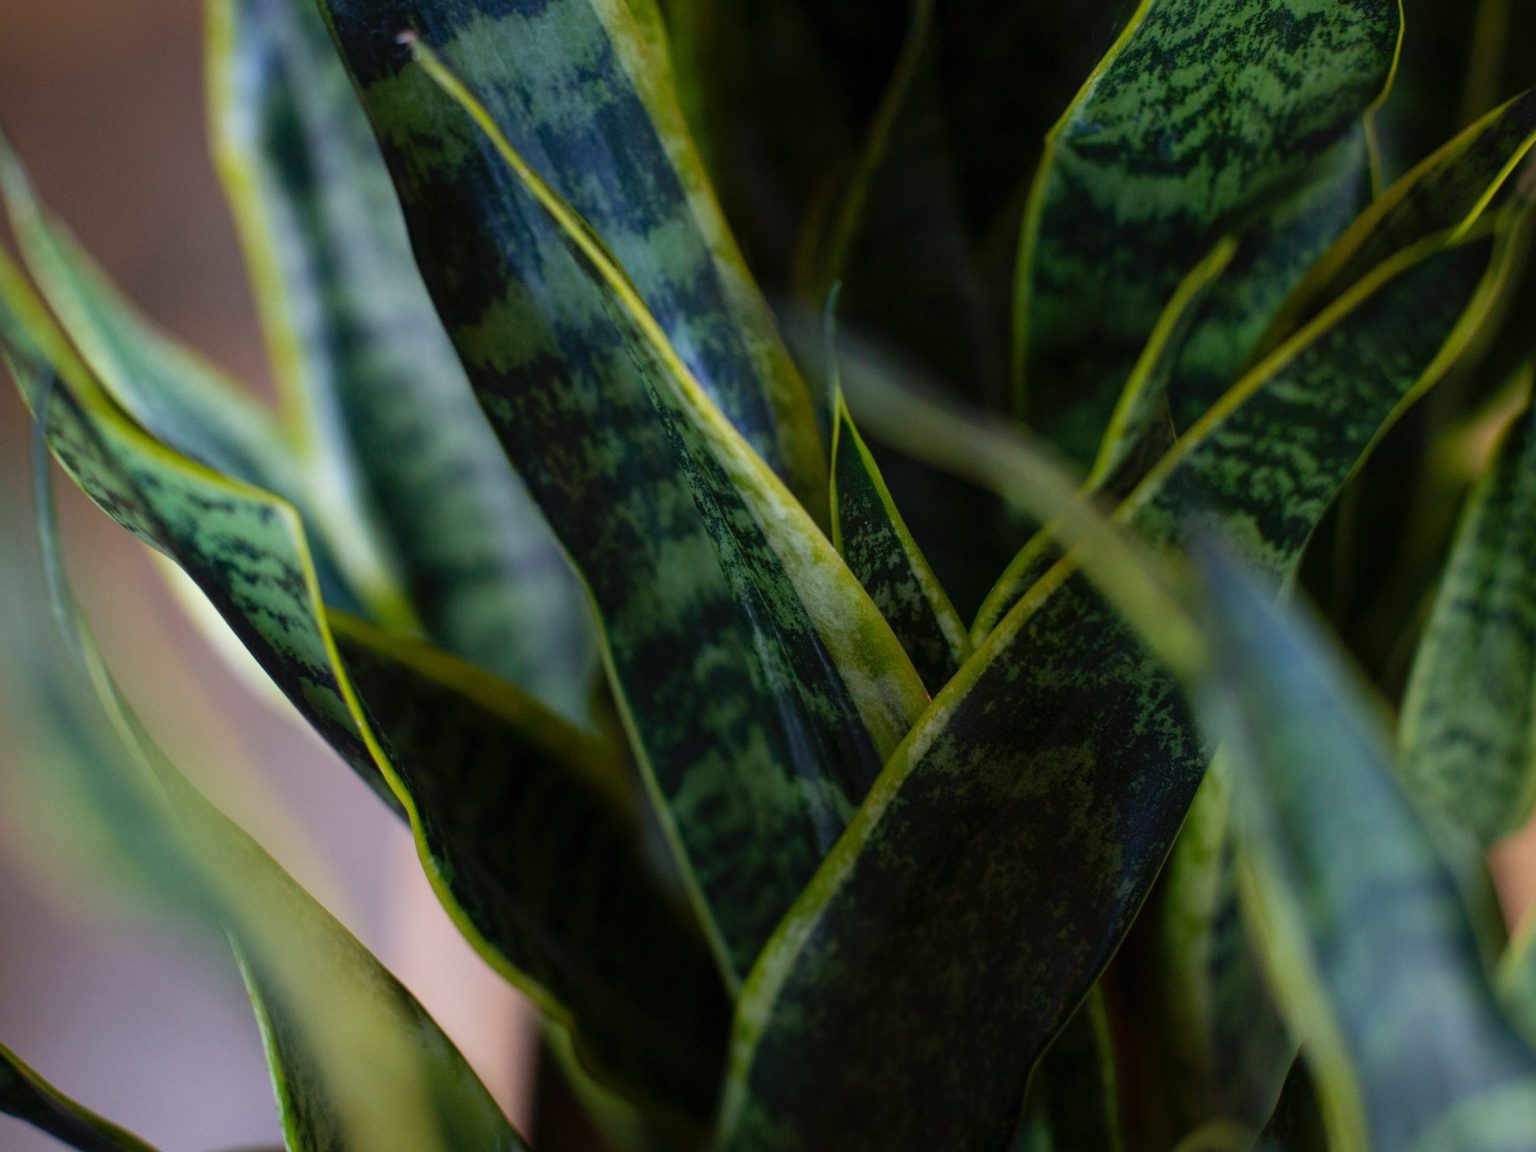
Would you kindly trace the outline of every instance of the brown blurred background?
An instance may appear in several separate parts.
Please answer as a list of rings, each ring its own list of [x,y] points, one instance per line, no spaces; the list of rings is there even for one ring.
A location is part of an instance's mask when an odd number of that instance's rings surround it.
[[[127,690],[183,769],[255,833],[419,993],[519,1120],[525,1110],[526,1023],[520,1005],[459,941],[426,890],[405,831],[308,732],[246,690],[183,616],[146,551],[64,484],[59,489],[73,578]],[[206,152],[202,86],[202,17],[199,0],[0,0],[0,121],[27,162],[41,191],[125,291],[160,323],[263,393],[269,392],[264,357],[233,234]],[[60,896],[27,870],[29,828],[0,763],[0,1039],[65,1090],[169,1152],[195,1152],[281,1143],[257,1031],[236,973],[228,959]],[[8,379],[0,389],[0,484],[24,484],[29,449],[27,420]],[[0,1116],[0,1150],[46,1152],[58,1146]]]

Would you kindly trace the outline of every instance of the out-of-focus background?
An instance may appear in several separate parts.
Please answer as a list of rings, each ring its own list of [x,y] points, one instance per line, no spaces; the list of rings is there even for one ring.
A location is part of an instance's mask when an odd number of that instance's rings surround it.
[[[72,576],[124,686],[182,769],[257,835],[419,994],[518,1119],[525,1119],[529,1042],[523,1007],[458,939],[425,886],[405,831],[321,744],[281,710],[251,695],[186,619],[147,552],[62,482],[58,488]],[[131,298],[161,324],[266,395],[271,389],[235,238],[207,155],[202,92],[202,14],[199,0],[0,0],[0,119],[47,200]],[[0,1040],[65,1090],[169,1152],[198,1152],[281,1143],[256,1025],[229,959],[112,914],[92,892],[58,892],[29,867],[40,845],[15,792],[14,768],[0,761]],[[0,389],[0,483],[15,489],[27,481],[30,428],[8,379]],[[0,1116],[0,1150],[50,1152],[55,1144]]]

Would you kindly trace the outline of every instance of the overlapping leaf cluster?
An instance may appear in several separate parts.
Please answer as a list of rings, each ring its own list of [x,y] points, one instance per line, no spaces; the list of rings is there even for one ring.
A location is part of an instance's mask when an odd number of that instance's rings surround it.
[[[615,1146],[676,1149],[1536,1149],[1536,958],[1504,930],[1482,853],[1536,807],[1536,507],[1527,157],[1536,141],[1536,95],[1523,91],[1536,23],[1504,0],[1142,0],[1142,4],[831,0],[208,0],[213,143],[251,270],[282,399],[275,415],[133,311],[39,200],[14,154],[0,150],[0,181],[19,259],[0,249],[0,345],[46,450],[101,509],[183,570],[292,706],[409,826],[434,889],[465,936],[547,1019],[551,1051]],[[523,1147],[419,1005],[172,768],[117,693],[61,580],[46,499],[39,517],[74,671],[34,636],[18,647],[49,679],[6,678],[7,712],[34,718],[33,759],[59,759],[65,807],[191,922],[232,942],[257,1006],[290,1151]],[[82,1149],[143,1149],[0,1049],[0,1107]],[[1302,588],[1326,609],[1337,642],[1276,600]]]

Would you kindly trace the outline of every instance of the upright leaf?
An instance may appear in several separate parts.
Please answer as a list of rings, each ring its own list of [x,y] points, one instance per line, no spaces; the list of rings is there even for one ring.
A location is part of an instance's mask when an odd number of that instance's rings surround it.
[[[1272,322],[1264,344],[1271,349],[1388,258],[1436,234],[1472,227],[1536,143],[1536,93],[1535,89],[1488,114],[1413,169],[1372,204],[1329,249],[1292,292]]]
[[[739,978],[843,827],[885,759],[928,698],[889,627],[807,513],[709,398],[663,330],[669,313],[652,313],[603,243],[521,156],[509,133],[561,166],[564,177],[590,193],[589,163],[570,171],[578,144],[623,165],[643,164],[646,134],[623,148],[599,133],[629,126],[637,98],[614,73],[611,109],[537,123],[511,114],[513,93],[557,103],[575,90],[555,83],[570,58],[617,70],[623,38],[634,36],[622,12],[576,0],[461,26],[462,5],[441,4],[424,28],[485,80],[504,108],[504,122],[477,101],[424,44],[421,68],[403,58],[387,17],[349,2],[332,3],[333,24],[392,165],[425,274],[494,427],[587,582],[601,614],[616,692],[699,907],[731,978]],[[643,274],[665,252],[634,251]],[[510,76],[494,70],[515,59],[526,67]],[[492,58],[481,50],[494,41],[509,55]]]
[[[917,1146],[928,1140],[958,1149],[996,1147],[1008,1134],[997,1118],[1017,1113],[1030,1067],[1106,964],[1155,878],[1203,773],[1206,757],[1173,680],[1067,560],[1059,564],[1014,607],[903,742],[852,825],[755,966],[738,1011],[725,1115],[730,1149]],[[1445,369],[1491,307],[1503,270],[1487,237],[1457,247],[1425,246],[1386,269],[1239,385],[1128,498],[1116,516],[1157,544],[1177,540],[1187,518],[1200,510],[1222,524],[1256,562],[1277,575],[1292,570],[1316,521],[1385,424]]]
[[[474,135],[461,116],[456,130],[432,117],[435,100],[422,98],[429,83],[395,42],[402,30],[419,32],[476,91],[511,141],[592,226],[628,274],[690,371],[733,426],[823,521],[826,459],[808,394],[776,333],[771,315],[746,271],[703,172],[670,85],[627,5],[616,0],[559,0],[551,4],[510,5],[484,0],[389,1],[379,4],[326,0],[329,19],[402,194],[422,268],[463,358],[471,365],[496,351],[497,334],[506,324],[531,323],[535,333],[563,310],[571,285],[550,283],[538,270],[537,225],[495,247],[507,268],[486,260],[474,228],[424,235],[417,201],[448,170],[474,161]],[[443,279],[450,266],[463,278],[455,297],[474,308],[445,307]],[[508,292],[504,277],[514,270],[540,290]],[[502,210],[508,222],[518,218],[515,204]],[[509,191],[510,176],[500,175],[502,192]]]
[[[1317,1077],[1331,1144],[1335,1148],[1492,1150],[1530,1147],[1536,1130],[1536,1059],[1506,1019],[1486,976],[1476,934],[1453,876],[1397,782],[1369,701],[1328,654],[1320,635],[1274,606],[1269,591],[1209,554],[1203,562],[1205,619],[1214,659],[1200,697],[1205,724],[1232,751],[1246,913],[1255,929],[1283,1009]]]
[[[901,516],[872,455],[853,422],[840,388],[836,390],[833,408],[832,510],[834,543],[894,631],[930,692],[937,692],[950,679],[970,653],[970,640],[964,625]]]
[[[1518,420],[1488,472],[1470,498],[1415,663],[1403,708],[1401,737],[1403,769],[1419,794],[1455,827],[1488,844],[1523,827],[1536,803],[1536,576],[1530,560],[1536,547],[1536,438],[1532,434],[1533,415],[1528,409]]]
[[[217,155],[236,210],[278,370],[297,415],[315,485],[322,490],[349,489],[372,515],[386,557],[398,571],[411,610],[437,644],[529,691],[574,723],[589,725],[597,665],[595,639],[584,592],[487,424],[421,282],[387,171],[314,0],[210,0],[210,76]]]
[[[86,1109],[63,1095],[7,1049],[0,1047],[0,1112],[16,1118],[82,1152],[154,1152],[149,1145]]]
[[[1169,295],[1215,235],[1250,232],[1250,250],[1239,263],[1245,308],[1223,318],[1246,328],[1256,323],[1256,309],[1278,306],[1286,287],[1306,269],[1292,257],[1322,250],[1313,233],[1326,221],[1341,231],[1356,210],[1364,163],[1362,117],[1386,87],[1399,37],[1399,5],[1393,0],[1317,4],[1307,0],[1144,0],[1134,19],[1052,132],[1025,222],[1016,299],[1015,364],[1020,410],[1081,459],[1092,453],[1117,394]]]

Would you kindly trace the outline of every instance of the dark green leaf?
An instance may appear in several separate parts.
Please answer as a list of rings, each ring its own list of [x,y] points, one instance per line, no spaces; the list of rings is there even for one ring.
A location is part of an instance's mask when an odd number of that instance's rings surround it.
[[[398,570],[411,611],[436,643],[525,689],[577,724],[589,724],[598,657],[585,594],[488,426],[420,280],[386,168],[313,0],[220,0],[210,5],[210,76],[217,151],[251,262],[277,369],[322,492],[356,494],[345,506],[370,510],[389,565]]]
[[[1246,328],[1258,323],[1257,304],[1278,305],[1288,284],[1273,280],[1280,248],[1300,249],[1294,231],[1313,232],[1325,218],[1341,230],[1352,214],[1348,207],[1321,212],[1320,194],[1331,204],[1340,173],[1363,175],[1362,117],[1387,86],[1401,24],[1395,0],[1360,0],[1324,6],[1301,0],[1148,0],[1052,133],[1026,218],[1016,303],[1016,369],[1021,410],[1080,459],[1091,455],[1125,378],[1174,288],[1215,236],[1258,229],[1241,263],[1245,310],[1228,318]],[[1286,274],[1298,278],[1307,264],[1286,262]]]
[[[1223,241],[1185,278],[1163,312],[1112,413],[1093,467],[1084,483],[1084,491],[1107,500],[1124,499],[1173,446],[1176,437],[1166,394],[1204,301],[1217,285],[1237,250],[1235,241]],[[983,602],[971,629],[974,642],[983,640],[1017,601],[1062,555],[1052,525],[1038,532],[1012,559]]]
[[[1106,964],[1155,878],[1203,774],[1206,758],[1174,682],[1068,561],[1040,580],[998,626],[902,744],[846,834],[764,953],[742,994],[725,1113],[731,1149],[918,1146],[928,1140],[958,1149],[995,1147],[1007,1137],[997,1118],[1016,1113],[1029,1069]],[[1449,249],[1427,244],[1383,271],[1236,388],[1123,505],[1117,517],[1156,543],[1175,542],[1197,510],[1221,522],[1255,562],[1277,575],[1291,571],[1322,511],[1385,425],[1444,369],[1490,309],[1504,266],[1485,236]]]
[[[586,200],[603,188],[643,215],[678,210],[661,189],[653,203],[599,161],[640,165],[655,131],[619,66],[635,32],[612,7],[562,0],[531,14],[469,20],[472,5],[417,6],[427,37],[445,43],[499,101],[500,115],[480,105],[422,44],[423,68],[402,59],[390,16],[347,1],[330,5],[335,27],[395,174],[427,278],[492,423],[587,582],[601,614],[617,694],[703,919],[732,979],[739,978],[841,830],[886,758],[927,703],[927,694],[889,627],[813,521],[708,397],[683,360],[664,330],[669,319],[691,340],[684,316],[646,308],[644,279],[631,281],[607,251],[624,247],[652,279],[665,271],[612,200],[596,204],[611,233],[607,246],[528,165],[509,136],[550,162]],[[562,71],[576,58],[611,71],[611,108],[556,115],[575,81]],[[547,122],[514,111],[524,99],[553,102]],[[671,168],[635,168],[666,183]],[[633,131],[621,150],[604,132]]]
[[[1524,826],[1536,802],[1536,577],[1530,558],[1536,553],[1536,438],[1532,434],[1533,414],[1524,412],[1468,503],[1415,665],[1403,708],[1401,734],[1403,769],[1418,795],[1453,825],[1487,844]]]
[[[149,1145],[106,1121],[64,1096],[4,1047],[0,1047],[0,1112],[23,1121],[81,1152],[154,1152]]]
[[[1339,1148],[1492,1150],[1530,1147],[1536,1133],[1536,1059],[1505,1019],[1485,973],[1477,937],[1451,870],[1439,855],[1419,815],[1397,784],[1371,702],[1330,654],[1319,632],[1275,606],[1270,591],[1211,553],[1204,558],[1203,602],[1213,659],[1200,699],[1210,734],[1231,750],[1245,912],[1254,926],[1283,1011],[1316,1074],[1332,1145]]]
[[[1336,242],[1293,291],[1272,324],[1264,342],[1271,349],[1387,259],[1436,234],[1472,227],[1536,142],[1536,91],[1531,91],[1494,111],[1436,152],[1375,201]]]
[[[570,1028],[582,1059],[634,1097],[700,1121],[711,1112],[723,1062],[729,1007],[709,950],[687,912],[665,894],[642,854],[634,822],[603,789],[618,775],[602,767],[613,754],[475,668],[429,649],[391,639],[360,623],[332,614],[331,624],[350,675],[369,711],[424,846],[429,875],[459,927],[502,974],[529,995],[548,1017]]]
[[[1168,1094],[1167,1104],[1177,1132],[1189,1132],[1210,1121],[1226,1121],[1252,1134],[1262,1130],[1274,1110],[1298,1051],[1276,1009],[1260,957],[1239,910],[1234,845],[1230,827],[1231,767],[1219,755],[1197,794],[1163,874],[1155,907],[1158,1013],[1156,1020],[1159,1084]]]
[[[1031,1081],[1029,1102],[1013,1152],[1074,1152],[1091,1149],[1101,1152],[1118,1152],[1122,1147],[1113,1038],[1102,992],[1096,988],[1053,1042]]]
[[[832,481],[833,541],[896,634],[930,692],[938,692],[971,653],[968,632],[904,522],[884,482],[876,462],[858,432],[839,387],[834,400]]]

